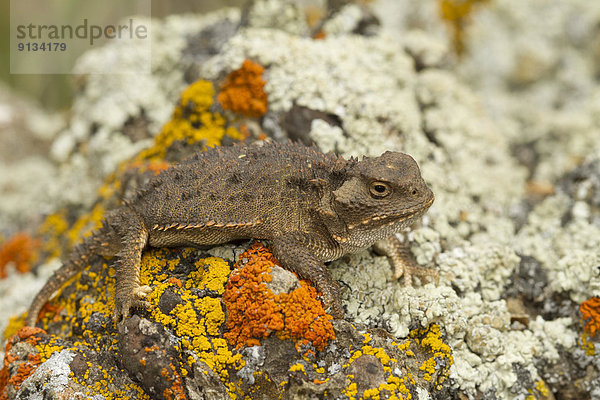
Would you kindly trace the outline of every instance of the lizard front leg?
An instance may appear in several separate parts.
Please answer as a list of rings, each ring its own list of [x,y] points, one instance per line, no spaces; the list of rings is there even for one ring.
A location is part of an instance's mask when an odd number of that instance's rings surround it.
[[[310,247],[311,243],[316,242],[309,236],[297,233],[293,234],[288,234],[273,240],[272,247],[273,254],[285,268],[298,274],[301,279],[309,279],[323,295],[323,299],[325,307],[330,309],[330,314],[337,319],[342,319],[345,313],[341,303],[341,297],[338,283],[333,279],[324,263],[314,255]]]
[[[123,246],[120,252],[117,254],[118,260],[115,266],[116,270],[115,307],[113,314],[114,321],[119,321],[121,316],[125,318],[129,317],[131,308],[147,308],[151,305],[144,299],[148,293],[152,290],[149,286],[141,286],[139,278],[142,252],[148,242],[148,232],[141,218],[134,211],[128,210],[122,214],[121,233]]]
[[[401,242],[395,235],[391,237],[377,242],[373,245],[373,249],[378,253],[382,255],[386,255],[389,259],[394,269],[394,279],[404,278],[404,285],[408,287],[412,287],[412,276],[427,277],[433,279],[437,282],[439,278],[438,273],[432,269],[420,266],[414,258],[408,246],[405,242]]]

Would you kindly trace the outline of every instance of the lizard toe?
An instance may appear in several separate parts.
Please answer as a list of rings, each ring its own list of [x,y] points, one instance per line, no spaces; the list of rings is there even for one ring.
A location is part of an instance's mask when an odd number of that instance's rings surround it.
[[[140,286],[135,289],[133,293],[134,297],[138,299],[144,299],[152,290],[153,289],[149,286],[145,285],[146,286]]]
[[[121,317],[124,319],[131,317],[131,308],[147,309],[151,307],[151,304],[147,301],[133,298],[120,305],[117,305],[113,313],[113,320],[118,323],[121,319]]]
[[[412,285],[412,277],[416,276],[423,280],[426,280],[430,282],[434,282],[437,286],[439,283],[439,273],[435,270],[430,268],[424,267],[417,265],[412,265],[407,267],[406,266],[405,276],[405,285],[410,286]],[[407,284],[406,280],[408,280],[409,284]]]
[[[113,312],[113,321],[117,323],[121,320],[121,318],[125,319],[129,317],[129,311],[128,307],[124,306],[115,306],[115,308]]]
[[[394,278],[395,280],[399,280],[404,274],[404,269],[402,265],[400,265],[396,264],[395,266],[394,264]]]
[[[139,299],[135,300],[134,299],[131,303],[130,308],[134,308],[147,309],[151,307],[151,304],[147,301]]]

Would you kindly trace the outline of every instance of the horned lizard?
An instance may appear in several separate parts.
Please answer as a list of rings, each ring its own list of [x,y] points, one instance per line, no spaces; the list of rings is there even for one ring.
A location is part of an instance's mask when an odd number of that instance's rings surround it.
[[[317,148],[291,143],[242,144],[208,149],[164,171],[153,179],[119,208],[106,214],[101,227],[75,248],[62,267],[57,270],[33,300],[25,324],[33,326],[42,307],[55,291],[86,266],[91,255],[116,256],[116,286],[114,318],[128,317],[133,307],[150,307],[145,297],[152,289],[139,283],[141,254],[146,246],[161,247],[216,245],[244,238],[264,239],[268,241],[275,256],[284,267],[313,282],[322,295],[324,303],[335,318],[344,316],[337,282],[332,279],[324,263],[375,244],[390,257],[398,277],[404,274],[405,282],[410,285],[412,272],[433,276],[407,257],[407,251],[395,235],[422,215],[433,204],[434,196],[422,178],[416,162],[407,154],[389,151],[378,157],[346,160],[333,154],[323,154]]]

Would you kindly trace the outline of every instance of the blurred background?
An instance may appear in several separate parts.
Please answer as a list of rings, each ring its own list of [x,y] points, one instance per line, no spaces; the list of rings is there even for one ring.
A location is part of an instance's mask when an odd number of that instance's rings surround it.
[[[15,91],[38,102],[41,107],[49,111],[66,109],[71,103],[73,92],[72,87],[73,75],[63,74],[10,74],[10,49],[9,45],[10,31],[10,1],[2,1],[0,7],[0,53],[0,80],[5,83]],[[246,0],[204,0],[200,1],[180,0],[152,0],[151,5],[152,17],[158,18],[173,14],[189,12],[198,13],[204,13],[225,7],[241,7]],[[57,7],[63,8],[66,12],[75,6],[80,7],[79,0],[64,0],[57,3]]]

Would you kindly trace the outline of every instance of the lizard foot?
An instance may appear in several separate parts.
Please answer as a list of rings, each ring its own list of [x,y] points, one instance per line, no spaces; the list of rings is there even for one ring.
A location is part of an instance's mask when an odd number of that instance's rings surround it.
[[[394,269],[394,278],[399,279],[403,276],[404,285],[408,287],[412,287],[412,276],[425,277],[435,281],[437,286],[439,282],[439,276],[438,272],[432,269],[420,266],[415,260],[409,248],[405,242],[399,241],[397,237],[393,236],[392,237],[378,242],[373,246],[375,251],[380,254],[386,255],[389,259]]]
[[[431,268],[423,267],[415,263],[405,263],[394,265],[394,278],[397,279],[404,277],[404,285],[408,287],[412,287],[412,277],[417,276],[422,279],[426,278],[431,281],[435,281],[436,285],[440,284],[439,283],[439,273]]]
[[[149,286],[145,285],[143,286],[139,286],[133,290],[133,296],[137,299],[144,299],[152,290],[153,289]]]
[[[117,298],[115,302],[115,309],[113,313],[113,320],[117,322],[123,317],[124,319],[129,317],[131,315],[130,310],[133,308],[149,309],[151,305],[148,301],[144,300],[147,295],[152,291],[152,288],[148,286],[139,286],[134,289],[132,294],[128,296],[124,299]]]

